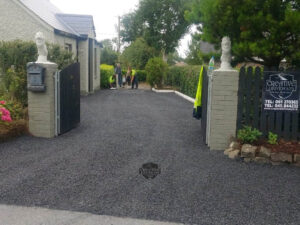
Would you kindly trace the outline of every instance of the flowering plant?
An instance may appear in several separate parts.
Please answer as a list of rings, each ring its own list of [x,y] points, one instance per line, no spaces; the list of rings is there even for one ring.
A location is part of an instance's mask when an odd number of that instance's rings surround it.
[[[1,121],[7,122],[11,122],[12,120],[11,118],[10,111],[3,106],[5,106],[6,102],[2,100],[1,102],[0,100],[0,115]]]

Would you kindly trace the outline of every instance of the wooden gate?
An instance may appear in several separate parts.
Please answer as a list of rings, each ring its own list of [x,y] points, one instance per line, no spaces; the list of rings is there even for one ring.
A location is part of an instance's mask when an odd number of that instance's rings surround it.
[[[264,71],[258,67],[254,69],[251,67],[246,68],[242,67],[240,71],[239,83],[238,100],[238,107],[237,130],[241,129],[244,125],[251,126],[258,129],[262,132],[264,136],[267,136],[269,131],[270,131],[276,134],[280,137],[284,138],[288,140],[300,140],[300,116],[299,109],[296,111],[269,111],[263,110],[262,104],[263,98],[263,89],[264,75],[272,73],[278,73],[280,72],[270,69],[265,69]],[[290,73],[294,75],[298,80],[298,88],[300,81],[300,73],[293,71],[285,71],[285,73]]]
[[[58,134],[63,134],[69,131],[77,126],[80,122],[80,67],[79,63],[75,63],[70,65],[64,69],[59,72],[58,79],[58,89],[57,87],[58,95],[58,102],[57,106],[58,116]]]

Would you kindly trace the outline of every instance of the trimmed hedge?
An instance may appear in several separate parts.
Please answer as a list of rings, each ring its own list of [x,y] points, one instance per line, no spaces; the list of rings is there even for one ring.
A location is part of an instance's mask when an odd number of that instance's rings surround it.
[[[167,74],[164,78],[164,85],[171,86],[181,92],[193,98],[195,98],[197,89],[197,87],[201,66],[171,66],[173,67],[169,67]]]
[[[101,79],[100,84],[101,88],[108,88],[110,87],[109,82],[109,77],[114,74],[114,67],[112,65],[102,64],[100,66],[100,72],[101,76],[100,74]]]

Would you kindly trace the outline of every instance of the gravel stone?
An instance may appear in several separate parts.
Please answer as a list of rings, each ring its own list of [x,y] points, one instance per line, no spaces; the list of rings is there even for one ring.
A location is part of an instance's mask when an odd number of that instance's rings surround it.
[[[122,90],[103,90],[81,99],[81,124],[75,129],[54,139],[47,139],[25,136],[0,145],[0,204],[27,206],[38,206],[46,208],[68,210],[105,215],[202,225],[225,224],[299,224],[300,180],[299,168],[292,166],[273,167],[268,165],[250,164],[227,159],[222,152],[209,150],[202,140],[201,121],[192,118],[193,104],[173,94],[160,94],[149,91],[120,89]],[[149,161],[158,164],[162,172],[154,179],[146,179],[138,172],[142,165]]]

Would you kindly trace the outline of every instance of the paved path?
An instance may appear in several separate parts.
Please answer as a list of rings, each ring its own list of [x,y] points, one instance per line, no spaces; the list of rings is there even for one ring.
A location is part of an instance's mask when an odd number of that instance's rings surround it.
[[[143,90],[121,90],[101,91],[91,96],[82,98],[82,121],[80,127],[55,139],[51,140],[29,137],[23,137],[11,142],[0,144],[0,204],[26,206],[33,206],[61,210],[68,210],[102,215],[162,221],[174,223],[199,224],[300,224],[300,168],[286,166],[276,167],[228,160],[221,152],[208,150],[201,140],[200,123],[191,117],[192,104],[173,94],[159,94]],[[137,172],[144,162],[155,162],[161,166],[161,173],[153,180],[147,180]]]

